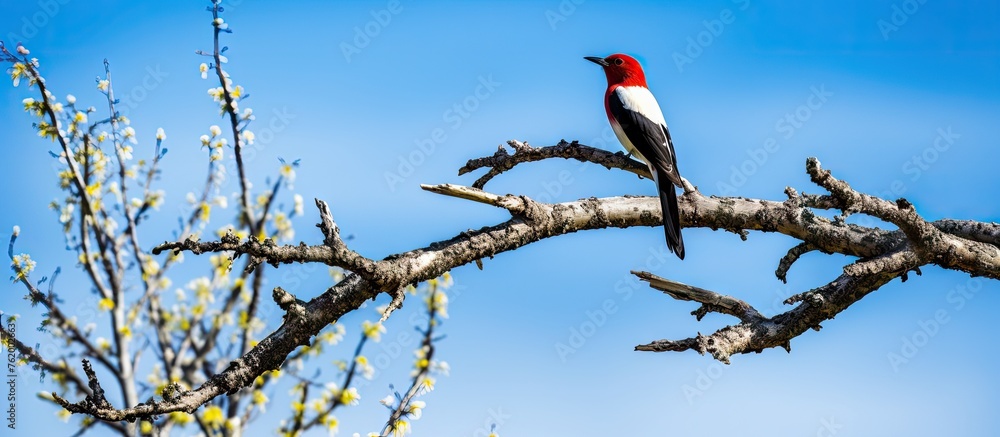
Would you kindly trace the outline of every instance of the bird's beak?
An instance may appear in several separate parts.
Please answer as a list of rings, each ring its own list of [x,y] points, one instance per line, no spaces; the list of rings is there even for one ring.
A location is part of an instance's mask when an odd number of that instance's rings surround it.
[[[610,65],[609,64],[604,58],[588,56],[583,58],[587,60],[595,63],[602,66],[602,67],[606,67]]]

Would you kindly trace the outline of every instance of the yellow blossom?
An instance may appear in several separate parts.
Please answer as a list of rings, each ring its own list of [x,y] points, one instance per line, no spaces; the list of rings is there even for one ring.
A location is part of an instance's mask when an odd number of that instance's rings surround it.
[[[383,333],[386,331],[384,327],[381,323],[373,323],[365,320],[362,325],[363,332],[366,337],[376,342],[380,341],[381,335]]]
[[[225,422],[225,416],[222,410],[218,405],[212,405],[206,408],[202,416],[203,421],[211,428],[220,428]]]
[[[130,126],[126,126],[121,132],[124,139],[128,140],[134,144],[137,143],[136,134],[134,128]]]
[[[164,190],[156,190],[155,192],[149,193],[144,202],[149,204],[149,206],[157,210],[162,205],[165,195]],[[127,176],[133,177],[135,176],[129,176],[129,173],[127,171]],[[134,175],[135,171],[133,170],[131,174]]]
[[[184,426],[192,422],[192,416],[186,412],[173,412],[169,414],[169,419],[177,425]]]
[[[13,65],[11,70],[11,74],[13,81],[13,86],[17,87],[19,83],[21,77],[27,76],[27,69],[25,64],[18,62]]]
[[[152,257],[147,255],[143,255],[142,266],[145,273],[142,280],[148,280],[160,272],[160,264]]]
[[[447,295],[443,292],[437,291],[432,293],[431,297],[426,300],[429,308],[433,308],[436,314],[441,317],[446,318],[448,317],[447,307],[449,301]]]
[[[100,181],[95,181],[94,183],[87,186],[86,188],[86,192],[88,196],[97,196],[100,192],[102,185]]]
[[[319,335],[319,339],[330,345],[334,345],[341,341],[345,333],[345,329],[342,324],[336,323],[332,332],[330,331],[324,331]]]
[[[422,409],[425,408],[426,404],[424,401],[414,400],[407,406],[406,411],[414,420],[419,419],[422,415]]]
[[[244,331],[248,330],[249,326],[249,313],[245,310],[241,310],[239,314],[238,323],[239,328]]]
[[[61,171],[58,175],[60,182],[60,187],[64,189],[69,187],[74,177],[73,173],[69,169]]]
[[[208,94],[214,99],[212,100],[219,102],[223,100],[224,91],[222,87],[214,87],[207,90]]]
[[[270,370],[272,371],[267,371],[262,374],[255,379],[254,384],[258,386],[262,386],[263,384],[269,380],[276,379],[281,376],[281,370]]]
[[[206,277],[199,277],[188,283],[187,288],[190,290],[194,291],[195,295],[199,302],[214,302],[214,297],[212,293],[211,281]]]
[[[252,395],[252,403],[256,405],[265,405],[269,400],[267,396],[260,390],[255,390]]]
[[[274,214],[274,225],[277,231],[278,238],[285,240],[292,240],[294,237],[294,231],[292,224],[287,215],[283,212],[280,211]]]
[[[18,281],[26,278],[36,266],[36,262],[30,258],[30,255],[21,253],[23,254],[14,255],[11,265],[15,272],[14,281]]]
[[[224,426],[227,431],[226,435],[239,435],[239,430],[241,429],[242,419],[239,417],[234,417],[225,421],[225,426]]]
[[[426,376],[420,380],[419,386],[422,393],[426,393],[433,390],[436,382],[434,378]]]
[[[107,297],[101,299],[98,303],[98,307],[100,311],[109,311],[115,308],[115,303],[113,299]]]
[[[201,202],[199,209],[199,219],[206,222],[210,220],[211,206],[208,202]]]
[[[408,421],[404,419],[400,419],[392,426],[392,435],[396,437],[400,437],[406,435],[412,431],[410,425]]]
[[[340,395],[340,402],[345,405],[357,405],[360,401],[360,396],[356,388],[352,387],[342,391]]]
[[[321,422],[328,430],[331,435],[335,435],[338,429],[339,425],[339,420],[334,416],[324,416]]]
[[[429,364],[429,360],[425,358],[420,358],[416,361],[415,366],[416,368],[421,370],[427,368]]]
[[[360,369],[362,376],[366,379],[372,379],[375,371],[374,367],[369,364],[369,360],[364,355],[360,355],[355,358],[355,362]]]
[[[321,414],[324,410],[326,405],[324,401],[321,399],[314,399],[310,404],[311,408],[315,411]]]
[[[226,255],[218,254],[220,255],[214,255],[210,257],[210,261],[214,268],[214,273],[217,278],[225,277],[228,276],[232,263],[232,258]]]

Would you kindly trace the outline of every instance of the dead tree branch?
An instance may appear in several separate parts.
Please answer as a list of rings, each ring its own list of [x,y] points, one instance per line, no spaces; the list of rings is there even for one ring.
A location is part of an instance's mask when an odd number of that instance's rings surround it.
[[[708,310],[738,316],[742,323],[726,327],[708,336],[701,335],[681,340],[661,340],[638,346],[636,350],[661,352],[692,350],[711,353],[715,359],[728,363],[730,356],[737,353],[760,352],[764,349],[779,346],[790,351],[790,341],[810,328],[818,330],[821,322],[832,318],[868,294],[897,277],[905,281],[907,272],[920,271],[920,267],[929,264],[995,279],[1000,278],[1000,254],[997,224],[944,221],[934,223],[928,222],[918,215],[912,205],[904,199],[892,202],[855,191],[847,183],[834,178],[828,170],[822,169],[818,160],[811,158],[807,161],[807,171],[813,182],[828,190],[835,202],[824,202],[825,206],[840,209],[846,214],[858,212],[870,215],[897,225],[900,230],[888,232],[891,248],[881,253],[867,254],[854,253],[860,260],[844,267],[842,275],[827,285],[795,295],[785,301],[789,305],[801,303],[793,309],[769,318],[752,318],[740,315],[748,312],[758,314],[753,308],[741,301],[731,300],[727,306],[718,304],[721,295],[705,291],[693,293],[668,292],[674,299],[698,301],[704,305],[693,313],[700,319]],[[831,245],[820,244],[814,239],[803,239],[802,243],[792,248],[779,264],[776,274],[783,281],[791,266],[802,254],[815,250],[831,253]],[[870,235],[878,235],[878,229],[863,229]],[[793,189],[789,191],[790,201],[798,198]],[[652,287],[662,289],[661,282],[651,281]],[[653,275],[638,273],[643,280]],[[833,250],[840,253],[852,254],[845,251]],[[741,311],[733,311],[734,304]]]
[[[928,263],[995,279],[1000,278],[1000,224],[947,220],[927,223],[903,199],[895,203],[858,193],[823,169],[815,158],[808,159],[807,169],[813,181],[831,193],[824,196],[798,194],[793,188],[786,189],[787,201],[704,196],[691,186],[679,200],[682,226],[702,227],[745,235],[747,231],[776,232],[801,240],[800,248],[792,250],[776,273],[782,277],[801,254],[811,250],[849,255],[860,259],[844,268],[844,273],[828,284],[792,297],[787,303],[800,303],[786,312],[767,318],[743,300],[641,273],[640,277],[676,299],[699,302],[702,306],[693,312],[699,319],[710,311],[734,316],[741,322],[708,335],[675,341],[661,340],[635,348],[646,351],[699,351],[726,363],[733,354],[756,352],[779,345],[790,350],[790,340],[831,318],[886,283]],[[220,394],[234,393],[267,370],[276,369],[297,346],[309,344],[311,336],[381,292],[393,293],[405,286],[437,277],[451,269],[521,247],[543,239],[585,230],[661,225],[659,201],[652,197],[624,197],[592,198],[556,204],[541,203],[524,196],[491,194],[481,189],[488,180],[522,163],[557,157],[569,158],[642,174],[644,166],[623,156],[570,142],[540,149],[512,141],[513,156],[502,150],[493,156],[470,161],[460,172],[489,167],[490,171],[471,188],[448,184],[421,186],[428,191],[495,206],[509,211],[512,218],[497,225],[459,233],[455,237],[375,262],[347,248],[325,203],[317,200],[325,244],[284,246],[251,238],[243,242],[229,234],[216,242],[181,241],[159,245],[154,254],[164,250],[245,254],[273,265],[295,262],[319,262],[353,271],[342,281],[306,303],[277,288],[274,301],[288,313],[283,324],[243,356],[200,386],[170,399],[117,409],[105,403],[84,400],[75,404],[58,399],[65,408],[111,421],[132,420],[178,411],[192,411]],[[832,209],[869,214],[898,225],[899,231],[870,228],[818,216],[813,209]]]

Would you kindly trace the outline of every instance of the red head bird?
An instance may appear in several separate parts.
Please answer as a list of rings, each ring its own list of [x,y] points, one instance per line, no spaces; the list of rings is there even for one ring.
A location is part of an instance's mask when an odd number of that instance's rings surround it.
[[[640,64],[632,57],[622,54],[614,54],[607,57],[584,57],[603,67],[608,83],[604,101],[606,112],[615,134],[628,152],[646,163],[658,187],[667,245],[682,260],[685,254],[681,231],[675,186],[682,187],[682,180],[678,170],[672,141],[663,115],[657,102],[647,87],[644,73]]]

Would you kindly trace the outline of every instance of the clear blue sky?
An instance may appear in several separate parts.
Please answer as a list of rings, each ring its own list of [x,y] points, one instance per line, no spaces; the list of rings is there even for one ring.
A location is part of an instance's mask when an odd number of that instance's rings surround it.
[[[235,2],[224,15],[236,33],[225,36],[232,77],[252,94],[258,138],[269,123],[272,136],[247,164],[258,187],[277,171],[278,157],[301,160],[295,192],[329,201],[339,224],[361,254],[378,258],[506,219],[503,211],[420,191],[418,183],[472,183],[478,175],[455,175],[467,159],[492,154],[508,138],[548,146],[563,138],[616,149],[601,104],[605,77],[582,56],[627,52],[639,56],[671,127],[682,173],[706,193],[780,199],[786,185],[817,193],[804,174],[805,157],[814,156],[861,191],[907,197],[924,216],[1000,221],[996,159],[1000,132],[1000,7],[994,2],[843,1],[839,2],[692,1],[678,2],[403,2],[385,26],[372,22],[388,2]],[[634,344],[711,332],[734,321],[717,315],[695,322],[690,303],[675,302],[645,287],[623,283],[630,269],[647,269],[659,275],[741,297],[771,315],[785,296],[826,283],[851,259],[811,253],[793,267],[786,287],[771,272],[795,240],[752,232],[747,243],[730,233],[686,229],[687,260],[648,261],[665,248],[660,228],[585,232],[552,239],[486,260],[484,272],[467,266],[454,271],[457,291],[438,352],[454,369],[427,398],[427,412],[414,425],[415,435],[470,436],[492,421],[491,410],[501,412],[500,435],[827,435],[832,428],[838,435],[996,435],[1000,387],[994,344],[1000,284],[931,267],[905,284],[891,283],[815,331],[793,340],[791,355],[779,350],[735,357],[729,367],[695,354],[633,353]],[[100,105],[93,81],[109,58],[129,116],[142,141],[136,154],[149,155],[155,128],[165,128],[170,151],[163,166],[167,203],[145,234],[149,245],[169,238],[186,193],[199,187],[203,156],[196,138],[220,120],[197,70],[195,50],[211,48],[206,2],[4,1],[0,35],[11,47],[20,39],[32,50],[56,95],[75,94],[83,105]],[[2,233],[17,224],[23,229],[17,250],[31,252],[41,275],[63,266],[58,290],[71,306],[91,298],[46,204],[59,194],[47,143],[36,136],[20,103],[30,91],[3,85]],[[653,183],[564,160],[522,166],[490,183],[489,190],[566,201],[591,196],[655,193]],[[378,429],[387,416],[378,403],[390,382],[403,386],[411,361],[406,355],[362,391],[362,405],[340,412],[342,435]],[[31,375],[22,378],[20,432],[70,434],[74,425],[57,422],[53,408],[31,398],[44,385]],[[52,344],[32,329],[41,316],[22,301],[23,287],[6,286],[1,309],[22,315],[22,340]],[[887,359],[941,310],[948,319],[908,362],[894,368]],[[555,346],[568,340],[609,299],[616,309],[574,354],[559,356]],[[327,286],[326,269],[318,269],[297,290],[307,299]],[[308,204],[296,238],[315,243],[321,239]],[[388,341],[410,329],[406,314],[419,308],[412,301],[389,324]],[[980,290],[964,307],[948,300],[949,292],[970,285]],[[376,34],[348,57],[343,50],[367,27]],[[391,185],[386,175],[400,170],[401,159],[417,166]],[[277,416],[269,416],[249,433],[268,436]],[[345,317],[351,339],[361,320],[375,314]],[[771,138],[780,146],[774,154],[757,151]],[[440,129],[430,154],[418,152],[432,137]],[[283,285],[282,277],[272,274],[267,286]],[[288,411],[284,399],[268,412]],[[208,263],[207,258],[188,257],[187,264]],[[349,353],[344,347],[323,361]]]

